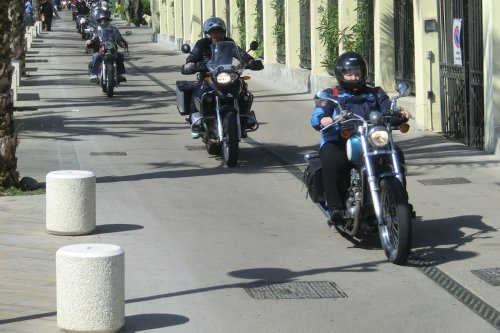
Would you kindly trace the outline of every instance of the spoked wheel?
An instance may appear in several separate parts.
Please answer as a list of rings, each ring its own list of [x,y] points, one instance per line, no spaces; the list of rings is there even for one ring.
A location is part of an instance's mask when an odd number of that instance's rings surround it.
[[[379,226],[379,233],[381,242],[387,257],[392,263],[400,265],[405,263],[410,253],[411,241],[411,213],[408,206],[407,197],[404,187],[398,179],[394,178],[387,178],[382,180],[380,184],[381,194],[380,200],[382,211],[382,216],[384,224]]]
[[[110,64],[107,69],[106,78],[106,92],[108,97],[112,97],[114,92],[114,69]]]
[[[228,167],[234,167],[237,165],[238,157],[239,143],[237,123],[237,113],[233,111],[227,113],[224,119],[224,126],[223,124],[224,132],[224,136],[222,148],[223,152],[223,157],[225,162]]]

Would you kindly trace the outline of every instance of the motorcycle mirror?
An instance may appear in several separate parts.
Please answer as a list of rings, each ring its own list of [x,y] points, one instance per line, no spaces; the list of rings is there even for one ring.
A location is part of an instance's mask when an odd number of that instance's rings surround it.
[[[191,52],[191,48],[189,44],[183,44],[181,47],[181,51],[186,54]]]
[[[315,94],[314,98],[314,102],[315,101],[317,105],[325,105],[329,102],[333,102],[333,103],[338,105],[339,104],[337,100],[333,99],[325,90],[320,90]]]
[[[256,41],[252,41],[250,44],[250,50],[254,51],[258,49],[259,45],[260,44]]]
[[[411,85],[408,83],[404,81],[401,81],[398,85],[398,91],[401,96],[407,96],[410,94],[411,90]]]

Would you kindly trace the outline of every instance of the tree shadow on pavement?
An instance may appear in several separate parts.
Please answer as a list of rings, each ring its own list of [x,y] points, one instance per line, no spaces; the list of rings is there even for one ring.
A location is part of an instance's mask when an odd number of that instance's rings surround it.
[[[251,280],[250,282],[226,284],[172,292],[161,294],[130,299],[125,301],[126,304],[133,303],[142,302],[160,299],[214,291],[228,289],[237,289],[255,286],[256,284],[261,285],[278,283],[292,282],[301,277],[319,274],[336,272],[340,273],[345,272],[349,272],[368,273],[378,271],[378,266],[388,264],[387,260],[376,261],[356,264],[336,267],[319,268],[301,271],[293,271],[283,268],[255,268],[233,271],[228,273],[229,276],[244,279]]]

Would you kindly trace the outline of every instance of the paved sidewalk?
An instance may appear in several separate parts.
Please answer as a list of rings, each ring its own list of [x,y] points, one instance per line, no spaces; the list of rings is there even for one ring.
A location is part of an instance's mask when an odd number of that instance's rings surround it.
[[[497,311],[500,307],[500,289],[475,275],[472,270],[487,273],[500,284],[500,218],[500,161],[498,156],[488,155],[430,132],[411,130],[408,134],[396,136],[406,155],[409,172],[407,179],[410,199],[418,215],[413,230],[413,257],[416,262],[425,262],[448,276]],[[83,44],[75,33],[55,36],[65,23],[56,19],[52,33],[45,33],[35,40],[35,47],[29,52],[27,65],[30,76],[24,79],[19,93],[21,100],[15,103],[16,124],[20,125],[20,142],[17,153],[20,176],[28,176],[44,183],[47,172],[63,169],[80,169],[84,163],[75,151],[76,136],[97,135],[81,124],[100,120],[97,111],[94,117],[77,120],[78,106],[66,103],[89,91],[97,97],[99,87],[86,84],[85,57],[74,58],[61,43]],[[59,247],[75,243],[114,241],[116,231],[128,232],[140,228],[131,217],[128,226],[98,225],[96,232],[90,235],[77,237],[48,235],[45,230],[45,195],[0,198],[0,332],[59,332],[56,325],[55,278],[55,252]],[[255,78],[253,84],[259,88],[256,92],[256,102],[261,110],[270,110],[274,112],[263,112],[260,121],[270,125],[251,137],[256,141],[264,142],[288,164],[302,169],[301,152],[317,146],[318,134],[308,128],[308,118],[311,108],[311,94],[291,91],[285,87]],[[140,85],[150,83],[132,79],[138,72],[137,55],[146,55],[160,62],[167,53],[170,60],[161,74],[162,80],[151,81],[172,91],[178,68],[185,56],[162,45],[150,44],[151,34],[148,28],[131,29],[132,33],[129,37],[136,48],[127,59],[128,78],[127,87],[149,88]],[[163,316],[127,316],[125,331],[130,332],[185,324],[189,320],[181,315],[171,314]],[[149,108],[163,107],[165,93],[148,92],[151,98]],[[136,96],[129,92],[129,99],[119,95],[113,102],[129,106],[134,105]],[[276,96],[293,102],[293,110],[281,110],[276,103]],[[101,196],[99,205],[109,210],[115,210],[113,198]],[[114,123],[127,120],[127,115],[117,112],[109,122],[110,129]],[[153,234],[142,240],[146,247],[158,240]],[[98,102],[81,97],[81,104],[88,106]],[[288,133],[280,127],[286,111]],[[69,85],[82,86],[81,90],[64,90]],[[299,147],[298,151],[285,150],[285,145]],[[72,126],[70,131],[62,128],[63,121]],[[137,112],[144,112],[147,118],[147,111],[137,104]],[[170,93],[168,103],[175,103],[174,97]],[[68,12],[61,12],[63,19],[68,20]],[[142,63],[142,71],[147,73],[147,64]],[[128,299],[127,306],[137,301]],[[122,30],[128,29],[119,21]],[[161,126],[178,126],[174,123]]]

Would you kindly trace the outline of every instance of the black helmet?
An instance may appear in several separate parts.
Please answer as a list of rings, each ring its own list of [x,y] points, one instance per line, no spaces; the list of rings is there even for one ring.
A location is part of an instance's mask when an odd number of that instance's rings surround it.
[[[210,31],[214,29],[219,29],[225,32],[226,32],[226,26],[225,22],[221,19],[217,17],[211,17],[205,21],[203,25],[203,29],[206,34],[209,34]]]
[[[99,21],[105,18],[109,20],[111,20],[111,15],[109,11],[107,11],[99,10],[96,15],[96,21],[100,22]]]
[[[336,63],[335,68],[335,75],[338,82],[340,86],[344,89],[348,91],[358,90],[364,86],[366,82],[367,72],[367,67],[366,62],[363,58],[361,54],[351,51],[347,51],[339,56]],[[349,71],[359,69],[361,73],[360,79],[352,81],[353,80],[348,81],[344,80],[344,74],[351,72]]]

